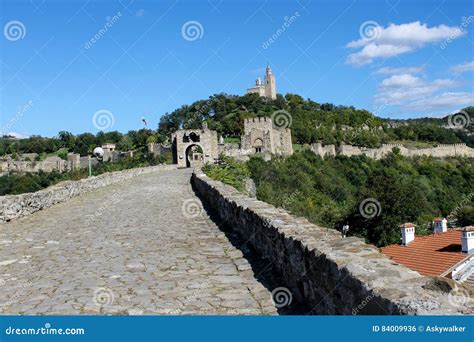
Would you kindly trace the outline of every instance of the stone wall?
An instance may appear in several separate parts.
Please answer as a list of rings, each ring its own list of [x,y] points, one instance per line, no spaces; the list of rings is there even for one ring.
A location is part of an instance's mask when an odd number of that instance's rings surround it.
[[[274,127],[272,118],[262,117],[244,119],[244,134],[241,138],[241,144],[242,150],[250,150],[255,153],[257,146],[261,148],[262,152],[267,152],[272,154],[285,155],[292,155],[293,153],[291,134],[291,130],[288,128],[282,128]]]
[[[59,203],[64,202],[80,194],[87,192],[146,173],[175,169],[176,165],[161,165],[157,166],[130,169],[121,171],[105,173],[100,175],[76,181],[66,181],[36,192],[17,195],[0,196],[0,222],[8,221],[29,215],[37,211],[45,209]]]
[[[456,303],[459,298],[450,301],[449,295],[441,291],[427,289],[432,280],[390,260],[374,246],[366,244],[363,240],[354,237],[342,238],[340,233],[334,230],[319,227],[302,218],[293,217],[283,210],[276,208],[269,204],[246,196],[231,187],[210,179],[199,172],[192,177],[193,187],[200,195],[234,231],[240,235],[263,258],[272,263],[274,271],[283,278],[281,286],[290,289],[294,299],[312,309],[311,314],[460,314],[474,311],[449,303]]]
[[[443,158],[441,157],[459,156],[474,157],[474,149],[469,147],[465,144],[448,144],[450,145],[441,144],[435,147],[419,149],[407,148],[400,144],[384,144],[379,148],[367,148],[351,145],[341,145],[338,152],[339,154],[347,156],[360,155],[365,155],[371,158],[378,159],[382,158],[392,152],[393,148],[398,148],[401,155],[409,157],[420,156],[429,156]],[[334,156],[336,155],[336,150],[335,145],[328,145],[324,146],[320,143],[311,144],[311,149],[314,153],[323,157],[327,155]]]
[[[48,157],[47,159],[39,161],[31,160],[17,160],[9,159],[5,160],[0,163],[0,171],[25,173],[30,172],[35,173],[40,171],[49,172],[55,171],[62,172],[70,170],[70,164],[69,162],[58,157]]]
[[[181,167],[187,167],[190,161],[188,159],[189,149],[195,146],[199,146],[203,152],[203,163],[214,163],[218,158],[218,143],[217,132],[204,127],[201,129],[194,129],[178,130],[172,134],[173,155],[174,163]]]

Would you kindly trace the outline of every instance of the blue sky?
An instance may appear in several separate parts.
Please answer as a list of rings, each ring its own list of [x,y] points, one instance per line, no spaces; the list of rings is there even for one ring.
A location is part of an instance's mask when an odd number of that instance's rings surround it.
[[[455,111],[474,102],[474,3],[468,0],[432,1],[373,0],[369,1],[261,1],[181,0],[177,1],[101,0],[84,1],[66,0],[2,0],[0,7],[0,22],[3,34],[0,38],[0,131],[26,136],[34,134],[52,136],[63,129],[75,133],[99,131],[93,119],[99,110],[113,117],[106,129],[125,131],[143,127],[142,116],[147,119],[149,127],[156,129],[160,116],[181,106],[220,92],[241,95],[253,84],[257,76],[263,76],[265,66],[269,62],[277,79],[277,93],[296,93],[321,103],[326,102],[365,108],[384,117],[402,118],[422,116],[437,116]]]

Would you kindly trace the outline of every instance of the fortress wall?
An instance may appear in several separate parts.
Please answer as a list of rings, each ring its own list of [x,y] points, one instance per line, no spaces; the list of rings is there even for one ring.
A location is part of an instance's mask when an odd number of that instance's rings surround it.
[[[69,165],[67,161],[59,159],[48,159],[41,161],[23,161],[9,160],[4,162],[5,171],[19,172],[23,173],[28,172],[40,172],[38,171],[50,172],[55,171],[62,172],[69,169]]]
[[[302,218],[293,217],[283,210],[238,192],[234,188],[212,180],[199,171],[192,176],[193,187],[198,193],[234,231],[240,235],[259,256],[272,264],[274,272],[282,278],[280,287],[286,287],[291,291],[293,299],[313,309],[312,314],[420,314],[460,314],[462,309],[451,304],[447,294],[422,288],[431,280],[403,266],[395,264],[385,256],[374,246],[365,244],[363,240],[355,237],[342,238],[339,232],[317,226]]]
[[[323,157],[328,156],[335,156],[336,154],[336,152],[335,145],[328,145],[324,146],[320,143],[315,143],[311,145],[311,149],[314,153]]]
[[[29,215],[37,211],[45,209],[59,203],[64,202],[75,196],[112,184],[147,173],[168,170],[176,169],[176,165],[160,165],[158,166],[146,167],[106,173],[77,181],[65,181],[36,192],[17,195],[12,195],[0,196],[0,222],[8,221]]]
[[[414,149],[407,148],[400,144],[384,144],[379,148],[367,148],[351,145],[341,145],[339,153],[346,156],[361,155],[365,155],[371,158],[378,159],[382,158],[392,152],[393,148],[398,148],[401,155],[409,157],[420,156],[430,156],[439,158],[457,156],[474,157],[474,149],[469,147],[465,144],[460,144],[440,145],[432,148]],[[319,143],[311,144],[311,149],[315,154],[323,156],[327,154],[330,155],[335,155],[335,145],[329,145],[323,146]]]
[[[261,129],[268,130],[272,130],[273,128],[273,124],[271,118],[263,117],[255,117],[257,118],[253,118],[245,119],[244,124],[244,134],[246,134],[250,133],[252,129],[260,130]]]

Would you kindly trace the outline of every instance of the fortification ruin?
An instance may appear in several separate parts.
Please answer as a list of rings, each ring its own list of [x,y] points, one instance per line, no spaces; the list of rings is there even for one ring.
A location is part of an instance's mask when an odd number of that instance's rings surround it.
[[[414,148],[408,148],[400,144],[384,144],[379,148],[367,148],[351,145],[342,145],[338,148],[334,145],[328,145],[324,146],[320,143],[311,144],[311,149],[314,153],[323,157],[328,156],[335,156],[338,154],[347,156],[362,155],[375,159],[380,159],[386,156],[396,148],[401,155],[409,157],[420,156],[430,156],[439,158],[459,156],[466,157],[474,157],[474,149],[469,147],[465,144],[441,144],[435,147],[418,149]]]

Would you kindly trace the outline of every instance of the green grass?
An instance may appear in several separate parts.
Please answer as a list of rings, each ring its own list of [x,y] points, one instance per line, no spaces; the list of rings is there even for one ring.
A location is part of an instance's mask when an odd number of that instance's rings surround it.
[[[225,143],[240,143],[241,141],[239,137],[225,137],[224,140]]]

